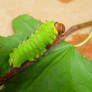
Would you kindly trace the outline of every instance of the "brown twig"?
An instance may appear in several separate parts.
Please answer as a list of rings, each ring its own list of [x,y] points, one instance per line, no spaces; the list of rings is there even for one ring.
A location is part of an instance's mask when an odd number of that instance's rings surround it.
[[[27,62],[23,64],[21,68],[15,69],[13,69],[6,74],[2,77],[0,79],[0,85],[4,84],[5,82],[15,76],[20,72],[24,70],[26,68],[33,64],[33,62],[31,62],[27,61]]]
[[[56,45],[63,40],[72,33],[76,31],[77,30],[87,27],[92,26],[92,21],[89,21],[87,22],[75,25],[69,28],[59,40],[54,43],[54,45],[53,45],[48,48],[47,47],[47,52],[43,55],[46,55],[48,51],[49,50],[55,46]],[[19,74],[17,73],[19,73],[34,63],[27,61],[27,62],[23,64],[21,68],[15,69],[13,69],[6,74],[2,77],[0,79],[0,85],[4,84],[5,83],[10,79],[15,76]],[[36,62],[38,59],[35,59]],[[42,57],[41,55],[40,59]]]
[[[68,29],[65,33],[65,35],[64,33],[65,38],[69,35],[77,30],[91,26],[92,26],[92,21],[87,21],[89,22],[86,22],[79,24],[73,26]]]

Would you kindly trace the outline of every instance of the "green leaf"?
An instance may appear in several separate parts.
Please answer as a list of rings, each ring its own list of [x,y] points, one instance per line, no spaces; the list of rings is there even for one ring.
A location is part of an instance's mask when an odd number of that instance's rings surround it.
[[[7,82],[3,91],[4,92],[38,92],[92,92],[92,62],[82,56],[73,46],[66,42],[63,41],[56,46],[56,47],[49,51],[47,55],[45,56],[44,56],[34,64],[27,69],[22,72],[14,78]]]
[[[25,15],[20,16],[15,19],[14,18],[13,24],[14,28],[16,31],[17,32],[13,35],[8,37],[0,37],[0,76],[2,76],[10,70],[10,67],[8,63],[9,55],[9,54],[13,49],[17,47],[19,43],[20,43],[25,39],[26,39],[30,36],[31,32],[33,32],[38,28],[41,23],[40,21],[35,19],[31,16],[25,14]]]
[[[10,80],[6,83],[2,92],[92,92],[92,86],[91,88],[92,82],[92,62],[82,56],[73,46],[68,43],[64,41],[63,41],[56,46],[56,47],[49,51],[47,55],[45,56],[44,56],[34,64],[28,68],[26,69],[18,75]],[[0,37],[0,76],[1,76],[7,72],[9,71],[8,59],[9,54],[13,49],[13,48],[17,47],[19,43],[20,43],[25,39],[26,39],[30,36],[31,32],[33,32],[38,28],[41,23],[40,21],[36,20],[32,17],[28,15],[22,15],[24,16],[20,16],[13,21],[14,29],[16,29],[16,33],[12,36],[6,37]]]

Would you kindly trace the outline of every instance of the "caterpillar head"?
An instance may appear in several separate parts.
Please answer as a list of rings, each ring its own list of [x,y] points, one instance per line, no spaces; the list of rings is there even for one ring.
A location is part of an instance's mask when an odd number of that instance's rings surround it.
[[[64,24],[56,22],[55,25],[55,27],[58,32],[59,36],[63,36],[61,35],[65,32],[65,28]]]

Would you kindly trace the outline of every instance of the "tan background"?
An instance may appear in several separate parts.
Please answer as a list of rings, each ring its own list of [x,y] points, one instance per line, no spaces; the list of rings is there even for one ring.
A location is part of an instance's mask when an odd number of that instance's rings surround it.
[[[13,34],[13,32],[11,24],[13,19],[19,15],[22,14],[26,13],[31,15],[38,19],[39,19],[44,22],[46,21],[44,20],[49,20],[58,21],[64,23],[66,25],[66,29],[75,24],[76,24],[87,21],[92,20],[92,0],[0,0],[0,35],[3,36],[7,36]],[[83,46],[85,47],[79,48],[78,48],[82,54],[92,60],[92,55],[91,57],[92,53],[92,40],[89,40],[91,41],[87,44]],[[82,40],[88,35],[78,35],[78,34],[74,36],[71,43],[73,44],[80,43],[78,42]],[[84,32],[84,28],[82,32],[81,30],[81,32],[84,34],[88,32],[88,28],[87,30],[86,28]],[[68,37],[67,40],[71,39],[71,37]],[[80,33],[80,31],[78,32]]]
[[[17,16],[21,14],[27,13],[33,16],[38,19],[42,20],[43,21],[48,20],[52,20],[61,22],[65,24],[67,28],[74,24],[80,23],[86,21],[91,20],[92,18],[92,0],[68,0],[71,2],[66,3],[62,3],[62,0],[5,0],[0,0],[0,35],[2,35],[6,36],[12,34],[11,23],[13,19]],[[64,1],[69,1],[67,0],[63,0]]]

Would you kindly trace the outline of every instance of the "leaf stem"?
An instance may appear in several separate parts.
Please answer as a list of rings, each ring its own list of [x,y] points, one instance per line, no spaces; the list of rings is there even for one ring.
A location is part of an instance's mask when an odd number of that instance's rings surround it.
[[[72,46],[76,47],[79,47],[85,44],[92,36],[92,31],[91,31],[88,36],[84,41],[79,44],[75,45]]]

